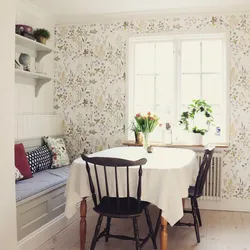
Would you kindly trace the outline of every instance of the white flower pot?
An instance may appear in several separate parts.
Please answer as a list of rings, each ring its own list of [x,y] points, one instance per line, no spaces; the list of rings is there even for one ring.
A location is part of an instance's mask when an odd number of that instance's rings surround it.
[[[202,135],[199,133],[193,133],[192,136],[192,144],[195,145],[202,145]]]

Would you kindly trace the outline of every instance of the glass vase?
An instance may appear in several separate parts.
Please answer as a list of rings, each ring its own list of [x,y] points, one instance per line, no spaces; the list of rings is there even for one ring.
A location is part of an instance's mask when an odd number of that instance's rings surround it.
[[[168,145],[172,144],[172,130],[168,129],[169,130],[165,130],[164,137],[164,144],[167,144]]]
[[[148,132],[144,132],[143,135],[143,148],[147,150],[147,149],[150,145],[150,138],[151,134]]]

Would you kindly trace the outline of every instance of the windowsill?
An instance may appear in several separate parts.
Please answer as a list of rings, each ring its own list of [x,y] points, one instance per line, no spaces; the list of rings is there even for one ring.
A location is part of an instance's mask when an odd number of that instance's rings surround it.
[[[172,144],[166,144],[155,142],[151,142],[151,145],[157,147],[167,147],[184,148],[204,148],[204,145],[199,145],[183,144],[174,143]],[[142,144],[138,144],[136,143],[132,140],[126,140],[128,141],[124,141],[123,144],[125,146],[142,146]],[[215,144],[215,147],[218,148],[225,149],[229,148],[229,145],[227,144]]]

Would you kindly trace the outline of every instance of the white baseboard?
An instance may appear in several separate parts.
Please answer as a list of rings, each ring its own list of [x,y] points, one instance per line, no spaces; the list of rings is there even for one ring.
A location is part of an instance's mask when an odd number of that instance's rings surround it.
[[[219,201],[199,200],[199,207],[200,209],[211,210],[231,211],[246,212],[250,212],[250,199],[248,200],[244,200],[236,198],[234,199],[227,199],[229,200],[224,199],[220,201]],[[186,201],[185,202],[185,207],[190,208],[190,202]]]
[[[17,250],[34,250],[36,249],[52,238],[53,238],[53,236],[57,234],[65,228],[70,224],[79,218],[80,214],[79,207],[77,212],[71,219],[67,219],[64,213],[60,215],[45,225],[35,231],[23,239],[18,242],[17,246]],[[93,207],[91,198],[87,200],[87,206],[89,211],[92,207]]]

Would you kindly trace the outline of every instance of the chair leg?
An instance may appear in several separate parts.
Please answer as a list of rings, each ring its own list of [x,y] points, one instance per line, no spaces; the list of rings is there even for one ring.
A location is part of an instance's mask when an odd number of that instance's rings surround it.
[[[156,225],[154,235],[155,233],[155,238],[156,238],[161,225],[161,220],[162,210],[160,210],[159,213]]]
[[[99,215],[98,221],[96,226],[94,236],[92,241],[90,250],[94,250],[97,242],[97,240],[100,230],[103,218],[103,216],[101,215]]]
[[[107,217],[106,232],[105,238],[105,242],[108,242],[109,238],[110,231],[111,217]]]
[[[194,201],[196,206],[197,215],[199,223],[199,226],[202,226],[202,222],[199,208],[197,199],[195,197]]]
[[[149,229],[149,233],[153,243],[154,249],[157,249],[157,246],[154,232],[152,222],[150,215],[150,214],[147,207],[145,209],[145,213],[147,222]]]
[[[141,245],[140,243],[139,232],[137,219],[135,216],[133,219],[134,233],[136,244],[136,250],[141,250]]]
[[[194,221],[195,232],[196,232],[197,243],[200,243],[200,238],[199,227],[197,215],[196,206],[194,198],[191,199],[192,213]]]

